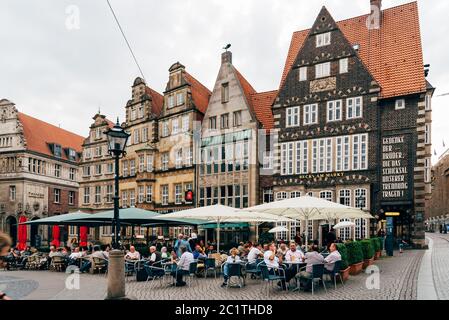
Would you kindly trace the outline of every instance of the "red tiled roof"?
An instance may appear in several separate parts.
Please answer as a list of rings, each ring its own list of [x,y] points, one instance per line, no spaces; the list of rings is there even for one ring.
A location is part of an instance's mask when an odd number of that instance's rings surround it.
[[[383,10],[382,15],[382,24],[380,30],[368,30],[366,22],[368,14],[337,22],[339,27],[350,43],[360,45],[359,56],[381,87],[381,96],[385,98],[422,92],[426,90],[426,84],[423,67],[423,58],[417,1]],[[311,29],[295,32],[294,31],[281,82],[282,86],[310,30]]]
[[[151,88],[147,86],[146,85],[145,91],[152,99],[152,112],[157,116],[159,116],[161,112],[163,107],[164,97],[159,93]]]
[[[85,138],[78,135],[45,122],[22,113],[18,113],[18,117],[23,127],[24,136],[27,144],[26,149],[50,156],[54,156],[53,155],[48,144],[55,143],[61,145],[61,149],[70,148],[76,150],[77,152],[81,152],[84,139]],[[63,159],[67,160],[67,156],[63,150],[62,155]]]
[[[271,107],[272,107],[274,100],[278,93],[277,89],[273,91],[266,92],[256,93],[251,96],[252,105],[258,119],[262,124],[264,129],[270,130],[274,128],[274,121]]]
[[[252,95],[257,93],[255,89],[252,86],[238,70],[234,67],[235,70],[239,81],[241,85],[247,100],[247,101],[250,105],[252,108],[251,101],[251,95]]]
[[[196,107],[203,113],[205,113],[207,109],[209,101],[211,95],[211,91],[197,80],[190,74],[187,72],[185,72],[185,78],[187,82],[191,85],[191,88],[192,98]]]

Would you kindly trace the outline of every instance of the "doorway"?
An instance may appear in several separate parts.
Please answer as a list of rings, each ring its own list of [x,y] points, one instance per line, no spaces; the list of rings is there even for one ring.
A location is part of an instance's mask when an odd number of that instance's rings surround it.
[[[13,216],[9,216],[6,220],[6,229],[12,240],[13,246],[15,246],[17,241],[17,219]]]
[[[320,226],[321,228],[321,242],[322,246],[328,245],[327,244],[327,238],[329,231],[330,233],[330,228],[329,224],[325,224]]]
[[[36,238],[39,233],[39,226],[34,224],[30,226],[30,246],[32,247],[36,247]],[[30,220],[33,221],[40,219],[37,217],[35,217]]]

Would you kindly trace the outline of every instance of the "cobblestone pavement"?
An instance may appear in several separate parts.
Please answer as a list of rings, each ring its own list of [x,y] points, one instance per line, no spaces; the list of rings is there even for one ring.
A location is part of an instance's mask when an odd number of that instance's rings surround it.
[[[395,251],[395,257],[383,257],[375,263],[379,270],[378,274],[371,275],[363,273],[357,276],[351,276],[344,286],[338,285],[338,290],[334,290],[333,285],[329,284],[327,293],[322,289],[318,290],[313,297],[311,293],[303,292],[283,292],[274,287],[269,289],[269,296],[259,280],[248,279],[245,288],[221,288],[222,278],[216,279],[212,278],[195,280],[190,287],[175,288],[169,286],[170,279],[162,286],[157,282],[152,290],[143,282],[137,282],[133,280],[127,281],[127,295],[135,299],[156,300],[168,299],[173,300],[179,299],[204,300],[214,299],[247,301],[268,299],[273,300],[338,300],[342,299],[353,300],[357,299],[372,300],[404,300],[417,299],[417,276],[424,251],[414,251],[410,250],[401,255]],[[104,275],[94,275],[84,274],[80,275],[80,287],[76,290],[76,281],[72,278],[67,279],[69,274],[45,271],[16,271],[0,272],[0,286],[7,286],[1,289],[16,299],[48,299],[77,300],[86,299],[91,300],[104,299],[107,285],[107,280]],[[379,288],[370,289],[367,287],[375,287],[376,281],[371,281],[379,276]],[[66,288],[66,282],[75,289],[71,290]]]
[[[433,248],[431,257],[432,261],[431,261],[434,284],[435,289],[438,299],[443,300],[449,300],[449,234],[430,233],[426,235],[433,240]]]

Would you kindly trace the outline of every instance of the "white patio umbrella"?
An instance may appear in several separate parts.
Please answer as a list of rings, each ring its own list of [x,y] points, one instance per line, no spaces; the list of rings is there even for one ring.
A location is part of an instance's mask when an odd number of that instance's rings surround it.
[[[285,227],[280,226],[278,227],[273,228],[268,231],[270,233],[284,232],[288,232],[288,229]]]
[[[352,228],[353,234],[353,239],[355,242],[355,223],[350,221],[342,221],[338,223],[332,227],[337,230],[340,229],[348,228],[348,227]]]
[[[340,222],[334,226],[332,227],[335,229],[342,229],[347,227],[351,227],[355,226],[355,223],[350,221],[343,221],[341,222]]]
[[[325,220],[330,221],[334,219],[356,219],[360,218],[369,219],[375,219],[370,214],[360,209],[347,206],[319,198],[307,196],[301,196],[301,197],[282,200],[255,206],[244,210],[244,211],[253,212],[268,213],[285,217],[297,220],[306,220],[306,228],[309,220]],[[306,232],[306,243],[308,243],[308,232]]]
[[[262,212],[252,212],[244,211],[230,207],[217,204],[211,206],[194,208],[158,216],[161,220],[166,219],[174,219],[183,218],[201,220],[218,224],[217,225],[217,251],[219,251],[220,235],[220,224],[230,222],[270,222],[293,221],[289,218]]]

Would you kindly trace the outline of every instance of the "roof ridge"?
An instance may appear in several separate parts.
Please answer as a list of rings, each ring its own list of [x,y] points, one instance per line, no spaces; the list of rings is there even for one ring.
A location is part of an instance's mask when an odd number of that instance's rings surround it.
[[[84,139],[85,137],[82,136],[78,134],[68,130],[60,127],[53,124],[37,118],[29,115],[22,112],[18,112],[18,114],[32,119],[39,122],[46,124],[55,128],[55,129],[63,131],[70,134],[75,135],[79,137]]]
[[[184,72],[189,76],[195,81],[203,88],[201,89],[205,89],[210,94],[212,93],[206,86],[197,79],[190,73],[187,71]]]
[[[387,11],[393,10],[402,7],[406,7],[412,5],[417,5],[418,2],[416,0],[410,2],[398,5],[384,9],[381,10],[382,12],[383,13]],[[367,17],[371,14],[368,13],[366,14],[364,14],[348,18],[340,20],[338,20],[334,21],[338,24],[338,23],[342,23],[348,21],[355,20],[359,18]],[[311,28],[306,28],[308,29],[304,29],[298,30],[293,32],[293,34],[300,33],[308,31],[310,31]]]

